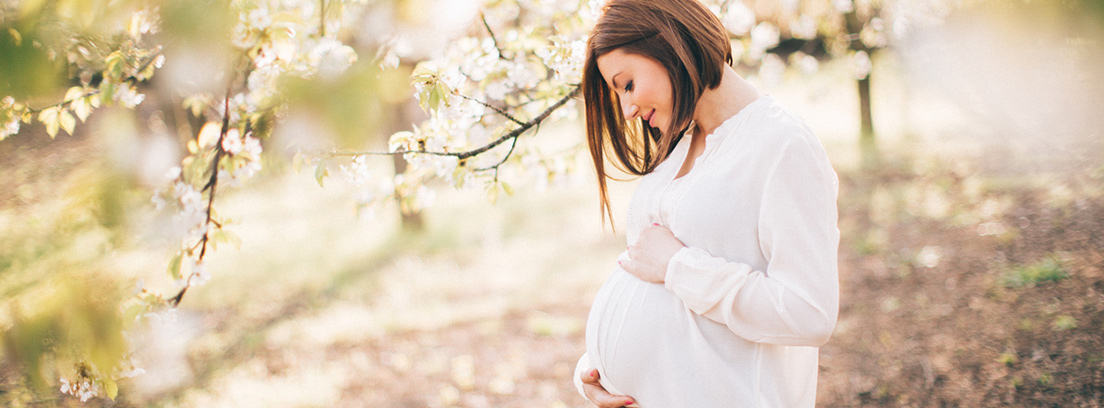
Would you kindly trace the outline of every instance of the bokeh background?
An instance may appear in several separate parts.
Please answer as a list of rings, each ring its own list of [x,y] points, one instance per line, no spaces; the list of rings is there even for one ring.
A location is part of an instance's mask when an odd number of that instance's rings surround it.
[[[1104,403],[1104,93],[1104,39],[1098,4],[1089,2],[1069,13],[1068,4],[1011,1],[952,10],[943,22],[915,30],[892,48],[873,55],[870,91],[876,147],[860,148],[859,99],[852,60],[825,59],[814,74],[791,68],[777,78],[755,77],[756,84],[805,119],[822,141],[839,176],[841,313],[834,336],[822,349],[818,406],[967,407],[1000,406],[1097,407]],[[0,368],[0,400],[11,406],[226,407],[585,407],[569,381],[577,358],[584,351],[583,332],[589,304],[627,242],[618,227],[635,183],[613,183],[614,222],[602,223],[593,174],[583,165],[569,178],[548,186],[522,185],[491,204],[484,195],[434,185],[435,203],[412,221],[393,207],[358,209],[349,186],[336,179],[321,187],[308,169],[298,173],[286,158],[274,153],[257,179],[218,198],[220,215],[231,218],[241,246],[226,245],[207,258],[212,281],[191,290],[170,319],[152,319],[132,337],[144,374],[121,382],[119,398],[85,401],[55,392],[34,392],[10,347]],[[39,125],[0,141],[0,283],[9,311],[28,293],[92,292],[95,296],[123,296],[137,284],[168,291],[164,265],[171,257],[157,231],[147,192],[120,188],[110,180],[138,140],[113,137],[109,110],[75,133],[51,139]],[[564,119],[539,133],[552,144],[583,139],[583,123]],[[370,138],[381,146],[390,132],[377,122]],[[380,172],[394,171],[389,157],[371,163]],[[67,324],[96,327],[76,312]],[[99,308],[94,300],[76,310]]]

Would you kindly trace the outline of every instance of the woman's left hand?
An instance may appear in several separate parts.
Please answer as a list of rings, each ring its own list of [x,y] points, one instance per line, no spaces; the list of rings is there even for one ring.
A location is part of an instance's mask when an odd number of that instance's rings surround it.
[[[619,263],[622,269],[642,280],[654,283],[663,283],[668,265],[671,259],[679,250],[685,246],[681,241],[677,239],[669,229],[654,223],[642,231],[635,244],[628,248],[628,260],[624,260]]]

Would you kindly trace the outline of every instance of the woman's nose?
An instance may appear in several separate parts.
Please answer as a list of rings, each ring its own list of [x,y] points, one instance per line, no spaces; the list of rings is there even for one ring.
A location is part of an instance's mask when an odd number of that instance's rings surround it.
[[[638,111],[638,107],[622,97],[621,102],[622,108],[625,120],[632,120],[636,115]]]

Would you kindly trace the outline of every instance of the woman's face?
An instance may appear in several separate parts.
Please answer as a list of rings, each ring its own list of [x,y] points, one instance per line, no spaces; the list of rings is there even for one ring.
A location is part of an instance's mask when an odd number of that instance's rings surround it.
[[[672,119],[673,109],[673,95],[670,79],[665,68],[656,60],[637,54],[628,53],[619,48],[597,57],[596,63],[603,78],[611,89],[615,90],[625,118],[627,122],[640,117],[651,127],[666,130]]]

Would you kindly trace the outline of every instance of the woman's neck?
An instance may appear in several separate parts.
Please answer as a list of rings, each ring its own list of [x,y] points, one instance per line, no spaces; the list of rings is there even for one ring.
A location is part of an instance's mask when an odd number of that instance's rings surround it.
[[[695,134],[707,135],[712,133],[726,120],[734,116],[744,108],[763,95],[757,88],[742,78],[730,66],[725,66],[720,84],[716,88],[704,90],[698,101],[693,119],[697,128]]]

